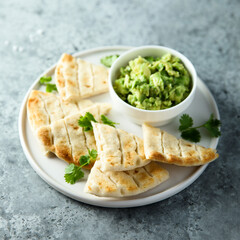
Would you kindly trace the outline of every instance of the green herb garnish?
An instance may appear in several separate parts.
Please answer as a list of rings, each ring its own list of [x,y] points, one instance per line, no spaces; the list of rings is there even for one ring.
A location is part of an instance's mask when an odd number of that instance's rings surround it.
[[[100,60],[103,65],[110,68],[115,60],[120,56],[116,54],[116,55],[107,56],[102,58],[100,59],[102,60]]]
[[[187,114],[183,114],[180,119],[179,121],[180,123],[179,130],[181,133],[181,137],[187,140],[194,142],[199,142],[201,138],[200,132],[199,132],[198,128],[202,128],[202,127],[208,130],[209,134],[213,137],[219,137],[221,134],[219,128],[221,124],[220,120],[216,119],[214,119],[214,115],[212,113],[210,116],[209,120],[203,124],[199,126],[195,127],[193,127],[193,119]]]
[[[81,168],[82,167],[77,166],[72,163],[68,165],[65,169],[65,173],[64,177],[66,182],[72,184],[73,184],[78,180],[84,177],[84,173]]]
[[[103,123],[110,126],[115,127],[116,124],[120,124],[112,121],[104,115],[101,115],[101,119],[102,123]]]
[[[39,82],[41,85],[45,85],[46,87],[46,92],[58,91],[57,90],[56,84],[52,84],[48,82],[51,82],[52,78],[51,76],[44,76],[42,77],[41,77]]]
[[[96,122],[97,122],[93,115],[89,112],[87,112],[83,117],[82,115],[78,121],[79,126],[83,127],[84,131],[89,131],[93,129],[91,122],[91,121]]]
[[[95,161],[98,155],[97,151],[93,149],[92,150],[88,150],[89,155],[84,155],[80,157],[79,162],[80,166],[78,166],[72,163],[68,165],[65,169],[65,173],[64,177],[66,182],[72,184],[73,184],[80,179],[84,177],[84,172],[82,171],[82,167],[91,163],[91,161]]]
[[[48,92],[57,91],[56,84],[46,84],[46,92]]]
[[[91,121],[96,122],[97,124],[97,122],[93,115],[89,112],[87,112],[83,117],[82,115],[78,121],[78,125],[82,127],[84,131],[89,131],[93,129]],[[109,125],[113,127],[115,127],[116,124],[119,124],[112,121],[105,116],[106,115],[101,115],[101,120],[103,124]]]

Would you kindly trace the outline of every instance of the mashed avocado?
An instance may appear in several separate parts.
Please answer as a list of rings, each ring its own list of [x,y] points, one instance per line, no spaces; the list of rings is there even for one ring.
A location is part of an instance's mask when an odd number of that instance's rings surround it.
[[[129,62],[128,66],[120,68],[120,75],[114,84],[114,89],[121,99],[135,107],[148,110],[157,110],[169,108],[176,105],[184,100],[189,94],[192,87],[192,83],[190,75],[186,68],[184,66],[180,59],[170,54],[167,54],[161,57],[139,57]]]

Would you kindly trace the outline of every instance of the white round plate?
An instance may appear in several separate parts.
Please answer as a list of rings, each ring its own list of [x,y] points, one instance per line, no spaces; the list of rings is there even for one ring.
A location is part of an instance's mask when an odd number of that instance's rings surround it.
[[[54,188],[65,195],[82,202],[98,206],[107,207],[116,207],[120,208],[127,207],[135,207],[149,204],[160,201],[172,196],[186,188],[197,179],[208,165],[197,167],[181,167],[172,165],[162,164],[169,172],[170,177],[167,181],[153,189],[139,195],[125,198],[106,198],[98,197],[88,194],[83,191],[87,176],[82,180],[73,185],[66,183],[64,179],[64,171],[67,163],[55,157],[50,158],[43,155],[28,123],[26,107],[29,94],[32,89],[41,89],[44,91],[46,90],[39,85],[40,76],[30,88],[23,101],[19,117],[19,134],[23,150],[30,164],[41,178]],[[194,124],[199,125],[206,121],[212,112],[218,120],[220,118],[217,106],[215,101],[209,90],[203,82],[199,78],[195,98],[190,106],[185,112],[194,118]],[[115,54],[120,54],[129,49],[130,47],[115,46],[117,47],[104,47],[81,52],[73,55],[100,65],[100,59],[104,56]],[[142,137],[142,133],[141,126],[135,124],[131,122],[116,109],[115,110],[113,102],[111,112],[109,118],[121,124],[117,126],[122,129]],[[206,147],[217,148],[218,138],[211,138],[204,132],[202,132],[202,138],[200,144]],[[178,137],[181,137],[178,131],[179,121],[179,117],[171,123],[161,128]],[[110,95],[107,93],[90,98],[95,101],[112,103]],[[53,75],[56,64],[42,74],[41,76],[46,74]]]

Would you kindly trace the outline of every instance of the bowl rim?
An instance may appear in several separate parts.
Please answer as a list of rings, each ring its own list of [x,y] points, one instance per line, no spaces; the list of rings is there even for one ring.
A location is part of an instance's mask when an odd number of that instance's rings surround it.
[[[154,113],[167,112],[175,110],[179,108],[189,100],[194,94],[196,89],[197,83],[197,74],[194,66],[190,60],[184,55],[176,50],[168,47],[157,45],[145,45],[147,46],[134,47],[131,49],[122,54],[117,58],[113,64],[110,69],[108,78],[109,82],[110,90],[117,98],[122,103],[128,108],[142,112],[149,113]],[[146,49],[152,49],[165,50],[165,51],[170,53],[175,56],[178,55],[177,57],[179,57],[188,71],[191,75],[192,83],[193,83],[192,88],[190,93],[183,101],[176,105],[166,109],[154,110],[150,110],[142,109],[135,107],[128,103],[127,103],[121,99],[115,91],[113,87],[112,73],[115,69],[118,62],[123,58],[134,52],[141,50],[145,50]],[[188,67],[186,67],[186,62],[189,64],[193,71],[190,71]],[[141,55],[140,53],[139,56]]]

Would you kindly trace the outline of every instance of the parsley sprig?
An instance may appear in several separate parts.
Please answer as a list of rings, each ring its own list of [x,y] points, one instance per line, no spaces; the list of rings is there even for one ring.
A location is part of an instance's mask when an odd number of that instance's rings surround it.
[[[180,119],[179,121],[180,123],[179,130],[181,133],[181,137],[187,140],[194,142],[199,142],[201,138],[200,132],[199,132],[198,128],[202,128],[202,127],[208,130],[209,134],[213,137],[219,137],[221,134],[219,128],[221,124],[220,120],[216,119],[214,119],[214,115],[212,113],[209,118],[208,121],[201,125],[196,127],[193,127],[193,119],[187,114],[183,114]]]
[[[64,177],[66,182],[72,184],[73,184],[80,179],[84,177],[84,172],[82,171],[82,167],[83,167],[90,164],[92,162],[90,161],[95,161],[98,155],[97,151],[93,149],[91,150],[88,149],[88,155],[84,155],[80,157],[79,162],[80,166],[78,166],[72,163],[68,165],[65,169],[65,173]]]
[[[87,112],[83,117],[82,115],[78,121],[79,126],[81,126],[82,127],[84,131],[89,131],[93,129],[91,122],[92,121],[97,123],[97,121],[94,117],[90,112]],[[101,119],[102,123],[110,126],[115,127],[116,124],[120,124],[118,123],[116,123],[112,121],[104,115],[101,115]]]
[[[56,84],[52,84],[50,83],[52,79],[52,77],[50,76],[44,76],[42,77],[41,77],[39,82],[41,85],[45,85],[46,87],[46,92],[48,92],[57,91]]]

